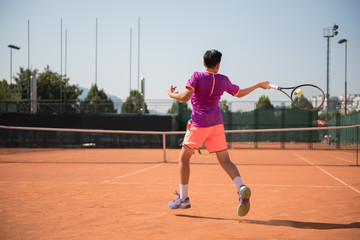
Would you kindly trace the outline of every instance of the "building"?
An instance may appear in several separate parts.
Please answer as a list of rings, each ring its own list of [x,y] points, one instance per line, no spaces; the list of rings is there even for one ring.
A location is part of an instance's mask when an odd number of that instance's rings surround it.
[[[348,94],[347,97],[347,102],[346,106],[347,110],[347,114],[348,114],[354,111],[360,111],[360,94]],[[342,114],[344,115],[345,113],[345,100],[344,96],[340,96],[338,99],[336,110]]]
[[[330,97],[330,101],[329,112],[331,113],[336,111],[343,115],[345,114],[345,100],[344,96],[338,96],[340,97],[332,96],[334,97]],[[360,94],[348,94],[347,97],[347,114],[348,114],[354,111],[360,111]],[[318,102],[322,101],[321,100],[321,96],[313,96],[310,100],[313,105],[314,106],[318,105]],[[327,102],[326,98],[323,105],[321,109],[320,107],[319,113],[326,113],[327,107]]]

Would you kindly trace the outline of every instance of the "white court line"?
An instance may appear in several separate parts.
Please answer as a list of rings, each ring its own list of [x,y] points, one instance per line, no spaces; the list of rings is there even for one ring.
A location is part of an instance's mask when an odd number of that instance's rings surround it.
[[[160,163],[162,164],[159,164],[143,169],[128,173],[128,174],[123,175],[115,177],[115,179],[119,179],[122,178],[138,173],[146,171],[156,167],[162,166],[164,164]],[[107,183],[111,180],[106,180],[102,182],[100,183]]]
[[[346,186],[336,186],[316,185],[293,185],[273,184],[247,184],[247,186],[252,187],[273,187],[294,188],[346,188]],[[144,185],[148,184],[153,185],[175,185],[179,183],[172,183],[166,182],[168,183],[164,183],[138,182],[103,182],[103,184],[118,185]],[[191,185],[196,186],[229,186],[233,187],[233,183],[226,184],[206,183],[191,183]]]
[[[357,189],[351,186],[340,179],[334,176],[325,170],[318,166],[317,166],[305,158],[295,153],[293,154],[295,155],[301,159],[305,161],[311,165],[314,166],[334,179],[344,185],[356,192],[360,194],[360,190]]]
[[[327,152],[323,154],[327,154],[325,155],[328,156],[329,159],[332,158],[332,157],[348,163],[355,164],[356,164],[356,162],[351,160],[346,159],[335,155],[332,153],[331,154]]]
[[[336,158],[343,161],[354,164],[356,163],[354,161],[348,160],[344,158],[336,156],[333,156]]]
[[[107,180],[99,183],[93,182],[62,182],[60,183],[69,184],[85,185],[88,184],[98,184],[121,185],[167,185],[172,186],[177,184],[179,183],[169,182],[163,182],[165,183],[159,182],[154,183],[150,182],[112,182],[109,180]],[[266,188],[271,187],[294,188],[325,188],[334,189],[347,188],[347,186],[338,186],[316,185],[295,185],[275,184],[247,184],[247,186],[252,187],[264,187]],[[52,181],[0,181],[0,184],[7,184],[5,185],[12,184],[57,184],[60,182]],[[193,183],[190,185],[199,186],[225,186],[234,187],[233,183],[224,184],[218,183]]]

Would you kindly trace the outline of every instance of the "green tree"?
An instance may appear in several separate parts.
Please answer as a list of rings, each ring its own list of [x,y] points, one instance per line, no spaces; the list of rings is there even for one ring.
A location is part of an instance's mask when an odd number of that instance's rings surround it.
[[[173,101],[172,105],[170,109],[168,109],[167,113],[170,114],[174,114],[179,113],[180,107],[181,109],[181,111],[190,111],[189,106],[188,108],[188,103],[186,102]]]
[[[259,99],[257,104],[256,105],[256,109],[274,109],[274,107],[271,103],[268,96],[262,95]]]
[[[356,114],[360,112],[360,110],[358,111],[355,110],[353,111],[347,114],[349,115],[347,116],[352,115]]]
[[[115,113],[118,111],[114,108],[114,104],[112,100],[112,99],[107,96],[103,89],[99,90],[96,84],[92,85],[90,90],[87,96],[82,104],[82,107],[81,112],[88,113]]]
[[[19,92],[22,100],[30,100],[30,81],[31,77],[37,75],[37,98],[39,103],[38,108],[38,112],[42,112],[53,113],[65,111],[68,112],[79,112],[78,105],[75,101],[82,92],[77,85],[69,85],[69,78],[61,77],[61,75],[55,72],[51,71],[49,66],[45,67],[43,72],[39,73],[37,69],[33,70],[21,68],[15,79],[16,84],[13,90]]]
[[[306,98],[303,95],[299,97],[295,97],[295,98],[291,104],[291,109],[296,109],[297,107],[305,109],[313,109],[313,106],[311,102]]]
[[[20,66],[20,71],[14,79],[16,83],[14,87],[12,87],[12,90],[19,92],[20,92],[21,96],[21,99],[26,100],[30,99],[30,81],[31,77],[37,75],[38,71],[38,70],[34,69],[36,70],[25,69],[21,67]]]
[[[63,77],[59,74],[50,70],[48,65],[44,70],[44,71],[38,74],[37,81],[37,96],[40,103],[43,102],[40,106],[39,112],[47,112],[50,110],[60,112],[78,112],[79,110],[78,104],[73,100],[77,100],[78,96],[83,92],[78,87],[78,85],[69,85],[69,78]],[[54,100],[60,104],[52,105],[51,101],[47,102],[49,100]]]
[[[318,119],[321,120],[326,121],[335,119],[342,116],[341,115],[339,112],[333,112],[329,114],[329,119],[327,119],[326,113],[323,113],[319,114]]]
[[[140,92],[136,90],[132,90],[130,93],[130,95],[126,100],[122,107],[121,113],[141,113],[142,105],[142,101],[141,99],[142,97]],[[146,103],[145,104],[145,113],[149,113]]]
[[[227,101],[228,100],[222,99],[223,100],[219,101],[219,106],[221,110],[221,112],[225,112],[226,113],[230,111],[229,109],[229,105]]]
[[[4,78],[1,82],[0,80],[0,100],[3,101],[15,101],[17,102],[21,100],[21,96],[20,92],[15,89],[13,84],[10,90],[10,86]]]

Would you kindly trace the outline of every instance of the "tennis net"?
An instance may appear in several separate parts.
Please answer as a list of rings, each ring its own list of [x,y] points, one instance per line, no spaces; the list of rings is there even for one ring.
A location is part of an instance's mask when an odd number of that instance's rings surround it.
[[[274,164],[287,165],[331,165],[358,166],[359,132],[359,125],[352,126],[270,129],[225,130],[228,144],[231,160],[238,164],[270,165]],[[65,149],[123,149],[135,153],[131,160],[137,162],[135,155],[141,155],[140,152],[144,152],[143,158],[147,158],[146,162],[178,162],[178,157],[185,131],[133,131],[109,130],[54,128],[7,126],[0,126],[0,146],[6,154],[12,153],[54,149],[58,150]],[[200,150],[196,151],[192,159],[192,163],[216,163],[216,154],[208,154],[204,145]],[[116,161],[128,162],[130,159],[123,159],[119,157]],[[154,156],[146,155],[146,152],[157,152]]]

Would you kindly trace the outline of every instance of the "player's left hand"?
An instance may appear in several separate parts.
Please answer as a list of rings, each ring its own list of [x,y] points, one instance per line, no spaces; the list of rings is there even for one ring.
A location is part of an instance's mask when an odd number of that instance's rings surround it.
[[[172,86],[171,84],[171,86],[168,90],[169,95],[171,93],[177,94],[178,92],[179,91],[175,92],[175,91],[177,87],[178,86]]]

